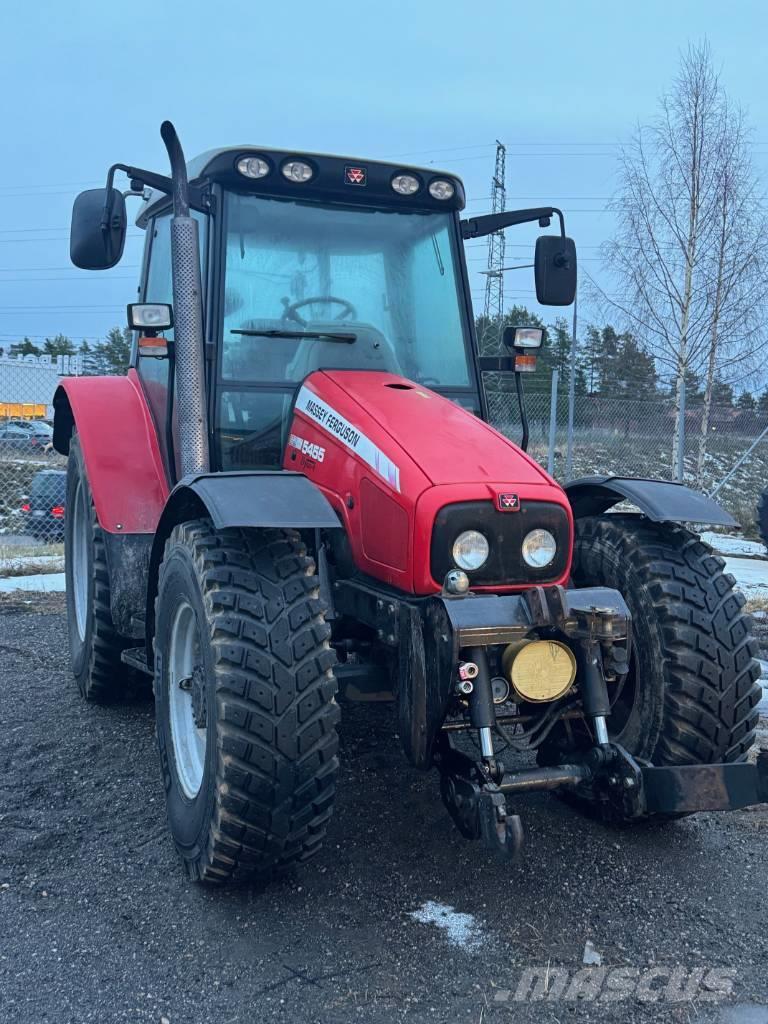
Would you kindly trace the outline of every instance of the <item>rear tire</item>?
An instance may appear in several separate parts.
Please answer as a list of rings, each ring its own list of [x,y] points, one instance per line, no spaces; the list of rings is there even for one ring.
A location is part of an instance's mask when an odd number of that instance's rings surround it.
[[[633,618],[633,654],[626,682],[608,720],[609,736],[637,757],[660,766],[742,761],[754,742],[761,692],[756,642],[751,635],[750,617],[742,610],[746,599],[734,589],[735,577],[723,572],[724,562],[692,532],[672,524],[655,524],[635,517],[615,514],[577,521],[572,575],[575,586],[607,586],[622,592]],[[559,729],[555,742],[561,748],[555,753],[551,744],[542,756],[550,763],[568,748],[565,730]],[[585,745],[587,737],[575,735]]]
[[[121,651],[131,644],[116,631],[111,615],[109,574],[102,530],[98,523],[78,437],[74,434],[70,442],[66,484],[65,557],[66,598],[71,666],[80,691],[85,699],[97,703],[112,703],[123,695],[129,671],[121,661]]]
[[[338,763],[336,681],[332,670],[335,660],[313,563],[296,533],[284,531],[215,530],[206,518],[176,525],[167,543],[161,568],[156,606],[155,685],[158,737],[169,824],[176,845],[191,879],[215,883],[267,873],[311,857],[319,849],[332,812]],[[177,691],[186,674],[190,675],[188,706]],[[192,630],[191,657],[179,657]]]

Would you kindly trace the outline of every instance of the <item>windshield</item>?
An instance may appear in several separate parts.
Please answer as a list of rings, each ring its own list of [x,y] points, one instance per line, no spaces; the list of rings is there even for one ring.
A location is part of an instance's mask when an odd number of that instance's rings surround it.
[[[449,213],[413,213],[316,204],[231,194],[226,196],[226,260],[222,376],[229,380],[292,383],[321,368],[373,369],[397,373],[429,386],[469,387],[468,352]]]

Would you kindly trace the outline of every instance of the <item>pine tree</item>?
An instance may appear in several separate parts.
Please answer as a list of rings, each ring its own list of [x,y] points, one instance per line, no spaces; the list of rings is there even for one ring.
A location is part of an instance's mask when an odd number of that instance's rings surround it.
[[[128,330],[117,327],[113,327],[108,333],[106,340],[97,346],[97,353],[103,361],[106,374],[124,375],[127,371],[129,363],[131,350],[131,334]]]
[[[72,341],[67,337],[62,334],[58,334],[52,338],[46,338],[43,351],[47,354],[54,358],[60,355],[74,355],[76,350]]]
[[[10,353],[12,356],[41,355],[41,349],[32,342],[30,338],[25,336],[22,341],[12,344],[10,348]]]
[[[713,384],[712,389],[712,406],[720,410],[733,407],[733,389],[730,385],[717,379]]]

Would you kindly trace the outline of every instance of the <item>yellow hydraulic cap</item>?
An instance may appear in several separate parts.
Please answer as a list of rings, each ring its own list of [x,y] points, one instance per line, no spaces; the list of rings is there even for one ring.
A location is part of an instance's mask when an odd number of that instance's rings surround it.
[[[570,648],[558,641],[543,640],[531,641],[508,645],[502,657],[503,670],[519,697],[530,702],[546,702],[559,698],[569,690],[576,676],[576,660]]]

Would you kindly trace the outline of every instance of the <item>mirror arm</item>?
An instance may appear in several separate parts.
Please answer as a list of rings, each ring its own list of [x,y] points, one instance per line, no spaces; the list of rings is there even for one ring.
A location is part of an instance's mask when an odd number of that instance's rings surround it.
[[[541,227],[547,227],[552,216],[557,216],[560,224],[561,237],[565,237],[564,215],[560,209],[552,207],[544,207],[498,213],[462,220],[460,224],[462,238],[467,239],[480,237],[497,232],[511,226],[538,221]]]
[[[141,195],[145,186],[169,195],[174,195],[174,185],[171,177],[128,165],[118,163],[110,166],[107,177],[107,196],[101,222],[102,231],[108,232],[112,213],[112,191],[116,171],[123,171],[131,180],[131,191],[126,194]],[[203,189],[191,183],[188,187],[190,205],[201,208],[203,204]]]

